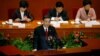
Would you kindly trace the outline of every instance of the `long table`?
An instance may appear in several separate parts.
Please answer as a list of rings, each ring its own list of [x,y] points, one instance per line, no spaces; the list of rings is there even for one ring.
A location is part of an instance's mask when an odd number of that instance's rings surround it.
[[[19,38],[20,37],[24,39],[24,38],[34,32],[34,29],[38,26],[40,25],[36,23],[39,22],[41,22],[41,20],[34,20],[34,21],[27,23],[25,23],[26,27],[24,28],[19,28],[16,26],[6,24],[4,25],[1,23],[5,21],[0,21],[0,32],[4,33],[5,38],[6,37],[13,38]],[[56,29],[56,30],[58,34],[58,35],[61,39],[61,37],[67,35],[71,32],[76,31],[80,31],[84,32],[86,36],[92,37],[96,37],[97,34],[100,35],[100,25],[94,25],[91,27],[85,27],[85,25],[83,24],[75,24],[67,23],[69,24],[65,23],[63,23],[59,25],[61,26],[57,28]],[[69,22],[72,21],[71,19]]]
[[[100,44],[100,39],[96,39],[90,38],[92,39],[83,39],[84,42],[88,44],[87,45],[83,47],[79,48],[68,48],[64,49],[50,50],[42,50],[33,52],[31,51],[22,51],[17,48],[13,46],[0,46],[0,51],[2,54],[9,55],[15,55],[20,56],[18,55],[22,56],[26,56],[30,55],[35,56],[89,56],[93,55],[94,56],[95,55],[100,56],[100,47],[99,42]]]

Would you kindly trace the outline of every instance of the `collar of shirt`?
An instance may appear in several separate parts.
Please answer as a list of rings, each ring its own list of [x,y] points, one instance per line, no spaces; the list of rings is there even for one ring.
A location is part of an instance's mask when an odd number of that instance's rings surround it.
[[[48,32],[48,28],[44,26],[43,27],[45,31],[47,30]]]

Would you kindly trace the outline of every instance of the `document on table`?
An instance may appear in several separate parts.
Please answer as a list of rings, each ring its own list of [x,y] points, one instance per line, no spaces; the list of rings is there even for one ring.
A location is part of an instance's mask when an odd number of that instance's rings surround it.
[[[18,26],[18,28],[25,28],[25,23],[15,23],[11,24],[14,26]]]
[[[100,25],[100,22],[98,21],[91,21],[89,22],[93,25]]]
[[[94,25],[100,25],[100,22],[98,21],[81,21],[82,24],[90,23]]]
[[[68,24],[70,22],[66,21],[58,21],[59,23]]]
[[[50,24],[57,28],[59,28],[61,23],[68,24],[68,21],[53,21],[49,22],[52,23]]]
[[[92,27],[92,25],[100,25],[100,22],[98,21],[83,21],[85,25],[85,27]]]
[[[57,21],[51,21],[50,24],[57,28],[61,27],[60,26],[60,23]]]
[[[92,26],[91,22],[87,22],[86,24],[85,22],[85,27],[92,27]]]

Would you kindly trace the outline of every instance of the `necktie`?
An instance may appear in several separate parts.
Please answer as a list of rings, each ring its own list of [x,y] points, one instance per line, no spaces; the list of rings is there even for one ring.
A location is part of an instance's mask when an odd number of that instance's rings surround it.
[[[46,36],[46,39],[48,39],[48,32],[47,27],[45,32]]]

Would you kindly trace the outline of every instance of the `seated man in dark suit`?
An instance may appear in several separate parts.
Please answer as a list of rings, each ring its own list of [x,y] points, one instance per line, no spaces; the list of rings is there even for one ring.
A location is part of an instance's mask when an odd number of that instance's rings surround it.
[[[13,20],[18,22],[23,21],[29,22],[33,20],[32,14],[27,10],[28,6],[28,2],[23,0],[22,1],[21,0],[19,4],[20,8],[16,10],[12,16],[12,18]]]
[[[64,6],[62,2],[57,2],[55,8],[49,11],[48,15],[51,17],[51,20],[62,21],[69,20],[69,18],[67,14],[64,10]]]
[[[58,37],[56,31],[54,27],[50,25],[50,20],[51,22],[50,17],[46,16],[43,18],[43,23],[42,21],[43,24],[39,26],[36,28],[35,28],[34,33],[33,37],[34,35],[33,40],[33,44],[34,48],[33,51],[40,50],[44,50],[55,49],[59,47],[60,47],[61,42],[59,38],[58,40]]]

